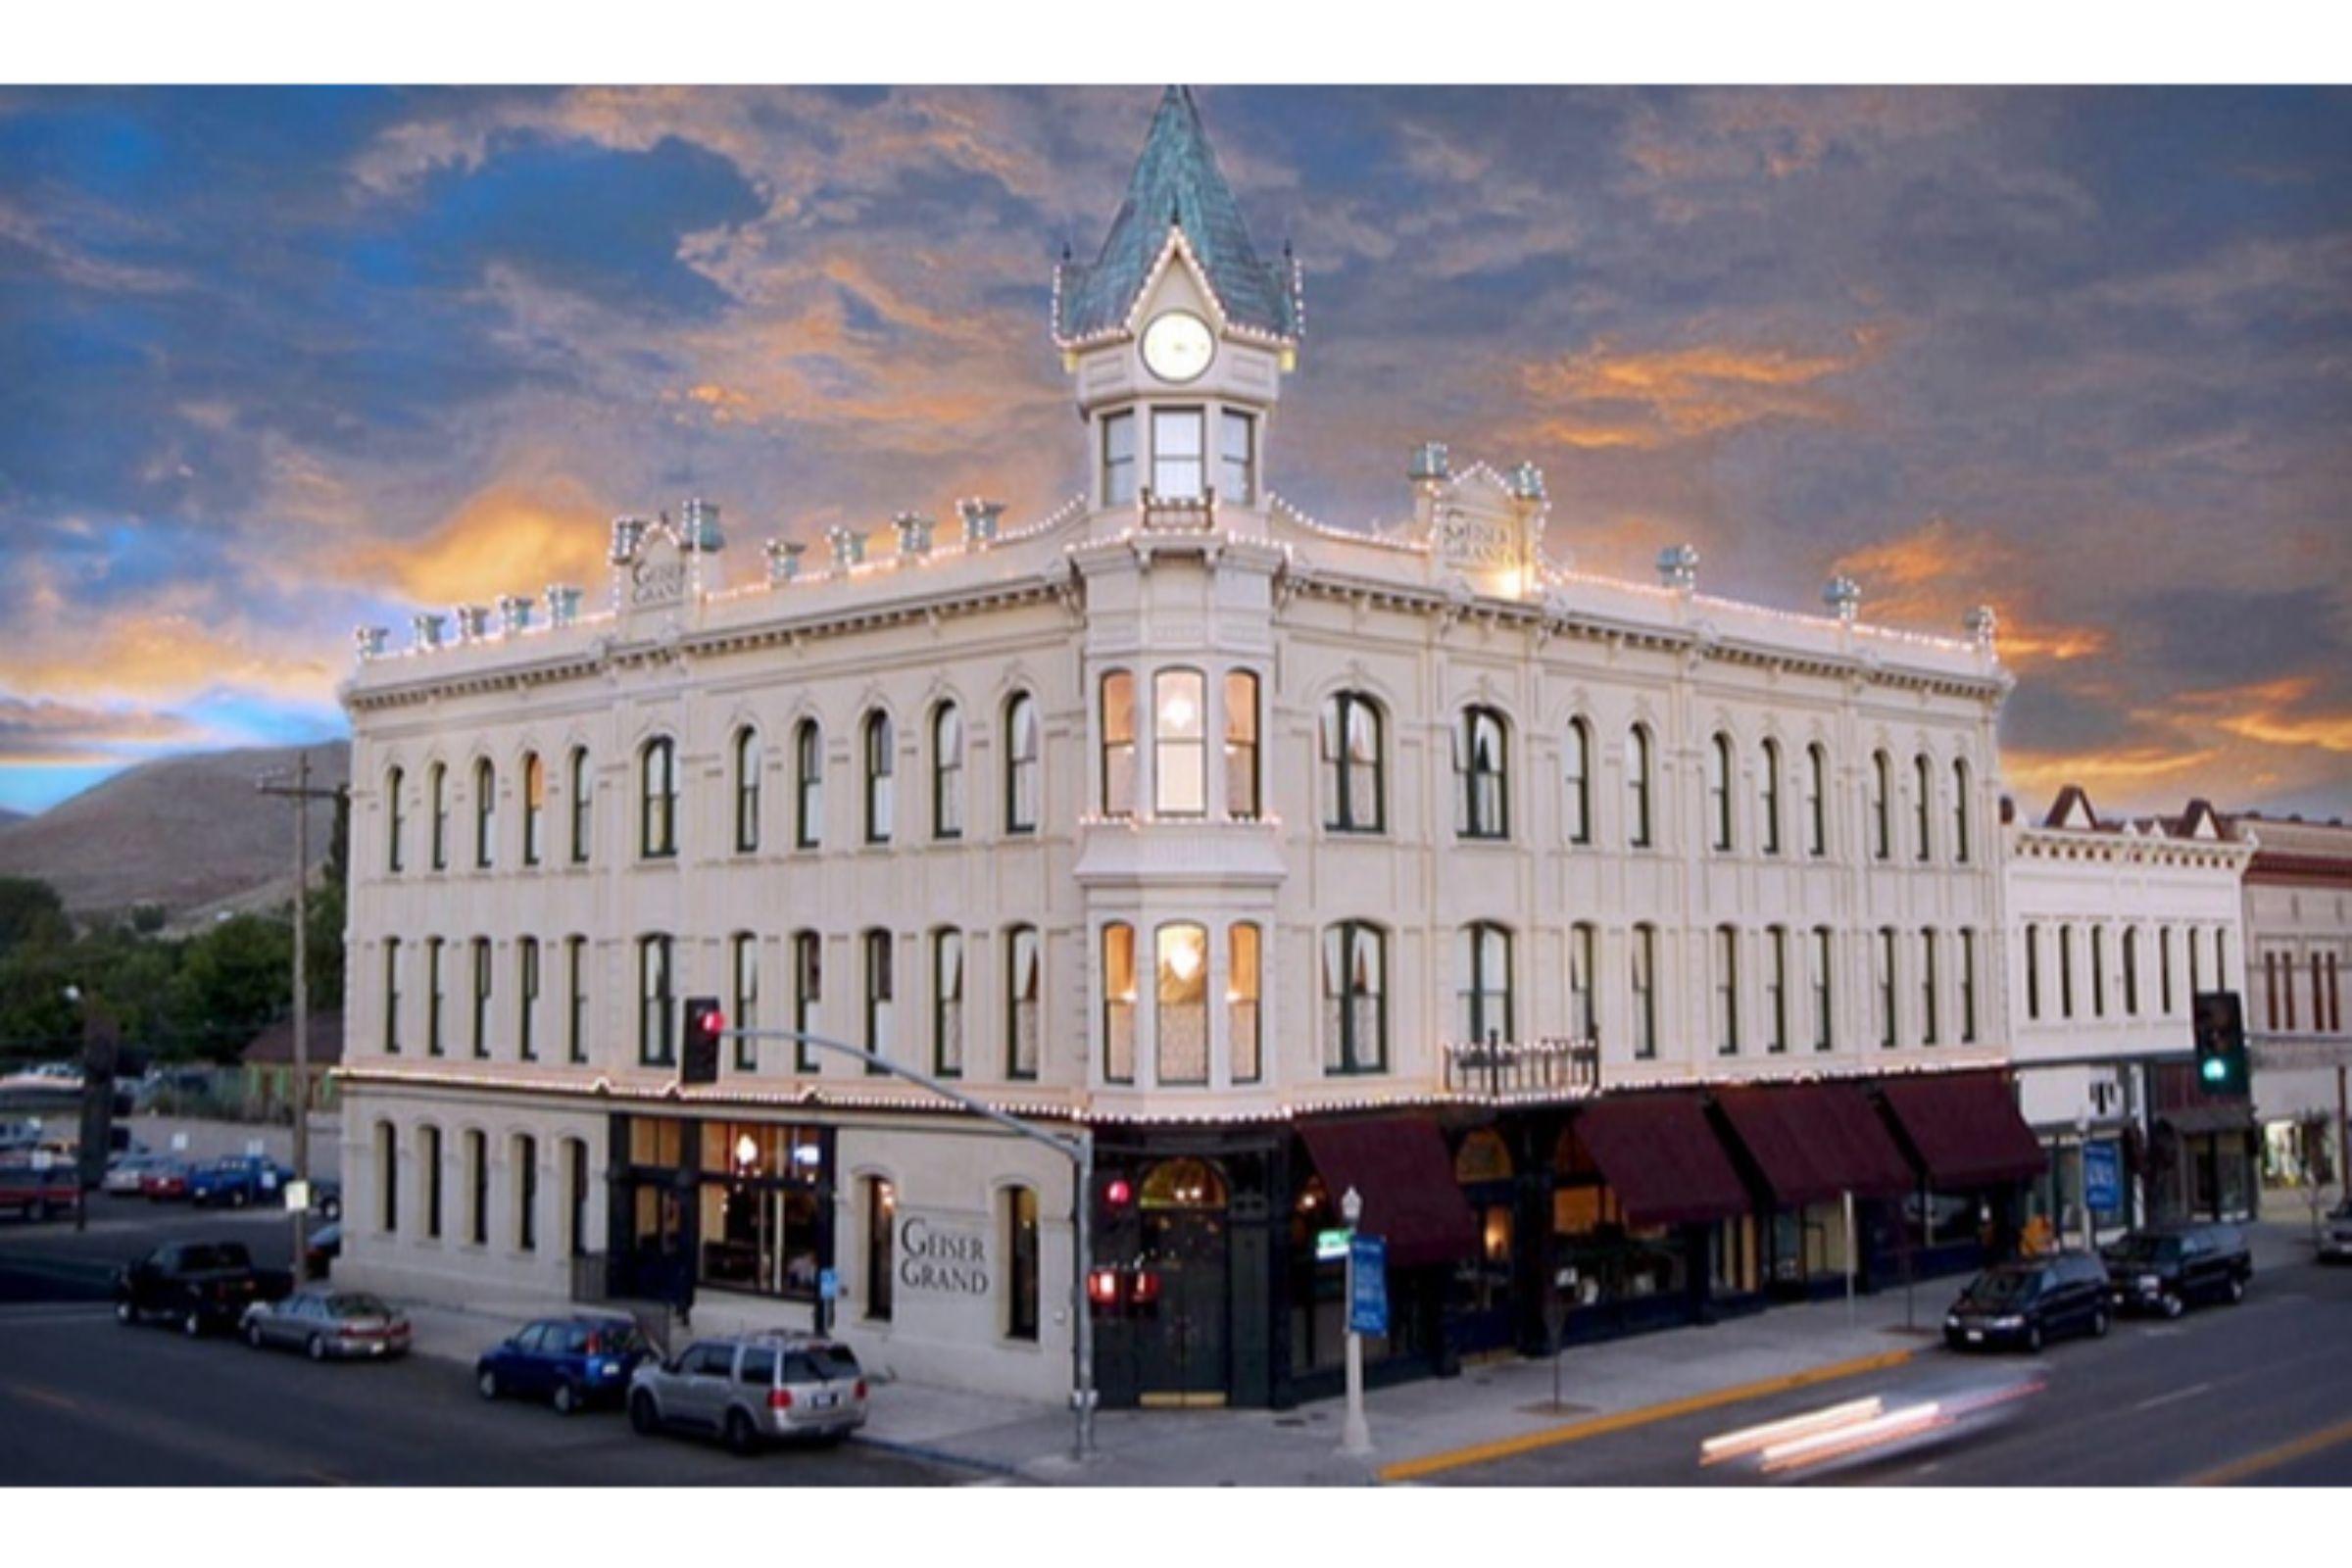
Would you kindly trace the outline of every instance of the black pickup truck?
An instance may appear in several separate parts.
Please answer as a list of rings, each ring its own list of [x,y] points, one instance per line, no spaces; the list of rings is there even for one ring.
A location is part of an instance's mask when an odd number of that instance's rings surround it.
[[[162,1317],[177,1325],[187,1336],[196,1337],[215,1327],[234,1327],[250,1302],[280,1299],[294,1287],[289,1271],[256,1269],[243,1244],[225,1243],[174,1243],[160,1247],[119,1272],[115,1292],[117,1321],[129,1326],[150,1317]]]

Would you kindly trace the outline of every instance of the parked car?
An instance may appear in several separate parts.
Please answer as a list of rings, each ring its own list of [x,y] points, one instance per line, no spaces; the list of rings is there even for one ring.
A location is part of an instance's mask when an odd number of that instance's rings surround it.
[[[866,1421],[868,1385],[851,1348],[837,1342],[804,1336],[764,1335],[696,1342],[674,1358],[641,1364],[630,1380],[627,1409],[633,1429],[646,1436],[670,1428],[694,1429],[717,1436],[737,1454],[751,1453],[772,1440],[803,1437],[835,1442]]]
[[[2087,1253],[2069,1253],[1996,1264],[1983,1271],[1966,1287],[1947,1312],[1943,1325],[1945,1342],[1955,1349],[2016,1346],[2037,1354],[2047,1341],[2078,1333],[2103,1338],[2111,1327],[2108,1276],[2099,1259]]]
[[[341,1239],[339,1222],[330,1222],[308,1234],[305,1249],[305,1277],[315,1280],[326,1278],[334,1261],[339,1258]]]
[[[192,1203],[200,1207],[214,1203],[241,1207],[257,1202],[278,1201],[291,1170],[265,1156],[243,1155],[214,1160],[195,1169],[187,1178],[187,1195]]]
[[[15,1211],[26,1219],[43,1220],[74,1208],[79,1198],[76,1168],[71,1160],[36,1154],[13,1154],[0,1159],[0,1211]]]
[[[619,1403],[637,1367],[653,1354],[634,1321],[624,1316],[581,1315],[538,1320],[483,1353],[476,1362],[477,1391],[485,1400],[508,1395],[549,1398],[559,1412],[567,1414],[593,1403]]]
[[[141,1193],[143,1181],[148,1172],[168,1162],[168,1157],[143,1151],[133,1151],[115,1156],[109,1163],[101,1181],[102,1191],[111,1194],[135,1196]]]
[[[154,1201],[180,1200],[188,1197],[191,1168],[184,1159],[166,1156],[141,1175],[139,1191],[142,1196]]]
[[[2102,1250],[2113,1299],[2125,1309],[2152,1311],[2176,1318],[2189,1305],[2202,1300],[2222,1300],[2232,1303],[2242,1300],[2252,1278],[2251,1254],[2242,1231],[2234,1225],[2216,1222],[2192,1222],[2137,1229]]]
[[[2352,1259],[2352,1200],[2347,1200],[2328,1214],[2318,1247],[2318,1257],[2322,1261]]]
[[[310,1211],[328,1221],[339,1221],[342,1211],[342,1199],[340,1181],[333,1179],[313,1179],[310,1185]]]
[[[256,1269],[244,1245],[234,1242],[167,1243],[118,1272],[115,1291],[117,1320],[128,1326],[154,1316],[168,1317],[193,1338],[210,1328],[235,1325],[253,1302],[279,1299],[292,1290],[292,1280],[285,1271]]]
[[[372,1294],[318,1288],[303,1289],[274,1301],[256,1301],[245,1308],[239,1325],[242,1336],[252,1348],[299,1348],[314,1361],[346,1358],[387,1359],[408,1353],[413,1330],[406,1316]]]

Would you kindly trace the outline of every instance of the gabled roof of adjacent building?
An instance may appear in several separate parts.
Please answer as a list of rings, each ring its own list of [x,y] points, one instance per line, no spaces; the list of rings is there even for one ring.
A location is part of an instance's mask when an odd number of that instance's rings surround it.
[[[1064,346],[1122,329],[1177,231],[1230,326],[1291,342],[1300,334],[1296,267],[1287,259],[1262,261],[1251,240],[1238,201],[1223,176],[1189,88],[1171,86],[1163,95],[1120,207],[1093,264],[1064,259],[1056,275],[1054,337]]]

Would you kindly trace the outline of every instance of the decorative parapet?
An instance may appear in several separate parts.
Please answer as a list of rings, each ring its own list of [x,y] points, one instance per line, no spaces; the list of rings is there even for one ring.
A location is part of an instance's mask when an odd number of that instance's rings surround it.
[[[1522,462],[1513,468],[1508,477],[1508,489],[1513,496],[1522,501],[1541,502],[1546,498],[1545,483],[1541,469],[1532,462]]]
[[[1700,554],[1695,546],[1686,543],[1665,548],[1657,557],[1656,567],[1662,586],[1685,595],[1696,592]]]
[[[354,641],[356,657],[363,662],[377,659],[385,654],[389,633],[388,628],[378,625],[363,625],[354,628]]]
[[[933,547],[934,525],[932,518],[913,512],[903,512],[894,515],[892,523],[897,535],[898,556],[903,561],[914,561],[930,555]]]
[[[836,575],[846,574],[863,562],[864,539],[862,534],[846,526],[835,526],[825,532],[831,555],[831,568]]]
[[[724,550],[725,542],[720,525],[720,509],[718,505],[699,497],[687,499],[682,505],[678,530],[681,547],[691,552],[715,553]]]
[[[412,616],[413,645],[418,649],[433,649],[442,646],[444,641],[445,619],[439,612],[419,612]]]
[[[577,586],[565,584],[553,584],[544,589],[544,598],[550,626],[566,627],[576,623],[583,599],[583,590]]]
[[[967,550],[983,550],[991,547],[999,541],[1003,514],[1006,509],[1004,503],[979,498],[960,499],[956,503],[963,533],[963,544]]]
[[[1849,576],[1841,574],[1830,578],[1823,591],[1823,600],[1839,621],[1848,625],[1853,624],[1857,617],[1862,595],[1858,583]]]
[[[1414,446],[1408,462],[1407,476],[1414,483],[1441,481],[1450,477],[1449,450],[1446,442],[1426,441]]]
[[[614,565],[626,565],[635,559],[652,524],[651,519],[633,515],[624,515],[613,518],[611,527],[610,563]]]
[[[1152,531],[1204,532],[1214,529],[1216,522],[1216,500],[1213,488],[1208,488],[1199,497],[1159,497],[1147,487],[1141,491],[1138,502],[1142,528]]]
[[[474,643],[485,640],[488,635],[490,612],[488,607],[479,605],[461,605],[454,608],[453,614],[460,642]]]
[[[1971,641],[1980,649],[1988,652],[1995,651],[1997,636],[1997,615],[1991,606],[1979,605],[1968,611],[1963,618],[1963,627]]]

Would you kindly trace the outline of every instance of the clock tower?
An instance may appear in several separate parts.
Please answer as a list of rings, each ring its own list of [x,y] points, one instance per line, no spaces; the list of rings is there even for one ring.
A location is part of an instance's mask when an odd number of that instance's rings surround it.
[[[1170,86],[1161,99],[1126,194],[1093,264],[1064,259],[1055,273],[1054,330],[1087,433],[1089,509],[1098,512],[1263,510],[1267,438],[1283,375],[1295,366],[1301,317],[1297,263],[1287,254],[1273,262],[1261,260],[1209,144],[1190,89]]]

